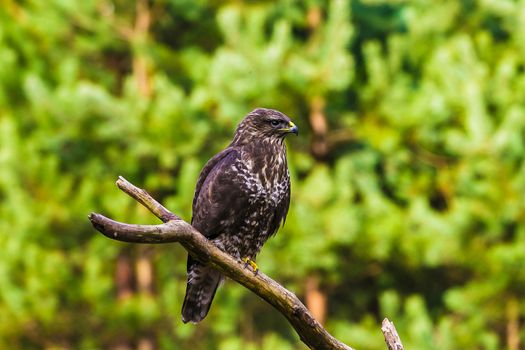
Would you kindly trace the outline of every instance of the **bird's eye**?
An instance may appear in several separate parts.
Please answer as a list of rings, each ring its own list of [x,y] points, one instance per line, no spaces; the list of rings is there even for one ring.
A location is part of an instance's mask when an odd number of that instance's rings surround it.
[[[275,127],[279,125],[281,123],[277,120],[272,120],[271,119],[270,124]]]

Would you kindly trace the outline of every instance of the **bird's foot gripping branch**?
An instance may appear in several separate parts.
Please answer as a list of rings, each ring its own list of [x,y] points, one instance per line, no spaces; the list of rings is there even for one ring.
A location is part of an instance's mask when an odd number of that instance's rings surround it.
[[[249,265],[253,270],[254,274],[258,274],[259,270],[259,268],[257,264],[251,259],[252,258],[246,257],[242,259],[243,264],[246,269]]]
[[[109,238],[121,241],[135,243],[167,243],[178,242],[196,259],[212,267],[231,279],[239,283],[266,301],[286,317],[303,342],[311,349],[353,349],[339,341],[327,332],[302,303],[295,294],[289,291],[260,271],[256,274],[241,263],[215,246],[188,223],[164,207],[154,199],[145,191],[135,186],[120,176],[116,183],[119,188],[140,203],[161,220],[163,224],[153,225],[140,225],[117,222],[97,213],[91,213],[89,217],[93,227]],[[389,338],[385,337],[389,349],[403,350],[398,338],[393,348],[389,343],[392,335],[391,327],[388,332]]]

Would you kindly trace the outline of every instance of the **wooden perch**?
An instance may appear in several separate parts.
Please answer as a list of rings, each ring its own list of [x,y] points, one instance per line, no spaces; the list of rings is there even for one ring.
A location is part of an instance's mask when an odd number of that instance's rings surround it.
[[[381,329],[383,333],[388,349],[389,350],[404,350],[404,349],[399,336],[395,327],[394,326],[393,322],[390,321],[386,318],[382,321],[382,325]]]
[[[137,225],[118,222],[96,213],[91,213],[89,218],[93,226],[107,237],[120,241],[135,243],[163,243],[178,242],[194,257],[204,263],[208,264],[226,276],[247,288],[266,301],[286,317],[298,334],[301,340],[311,349],[339,349],[352,350],[352,348],[342,343],[328,333],[312,315],[295,294],[289,291],[260,271],[256,275],[239,260],[220,250],[189,224],[165,208],[148,194],[145,190],[139,189],[122,177],[117,180],[117,186],[148,209],[164,223],[157,225]]]

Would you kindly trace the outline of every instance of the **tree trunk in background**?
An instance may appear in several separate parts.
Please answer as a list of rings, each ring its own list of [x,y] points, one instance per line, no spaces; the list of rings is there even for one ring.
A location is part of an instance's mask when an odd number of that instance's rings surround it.
[[[151,258],[152,248],[145,246],[139,246],[137,252],[137,256],[135,260],[135,272],[137,293],[150,296],[153,295],[154,289],[154,272],[152,260]],[[153,350],[155,347],[154,337],[150,335],[147,335],[140,338],[138,341],[136,349],[139,350]]]
[[[306,281],[305,292],[305,299],[306,307],[309,309],[315,319],[316,318],[323,325],[326,318],[327,301],[326,296],[319,288],[319,278],[316,276],[309,276]]]
[[[315,96],[312,100],[310,104],[310,113],[309,120],[313,133],[311,143],[311,152],[316,158],[320,159],[325,158],[328,152],[327,133],[328,129],[328,125],[324,111],[325,103],[325,99],[319,96]]]
[[[129,257],[129,253],[127,249],[124,249],[117,258],[117,262],[115,274],[115,279],[117,300],[121,301],[129,298],[133,293],[133,273],[131,263],[131,258]]]
[[[119,302],[123,302],[131,297],[133,293],[133,272],[130,255],[129,254],[129,250],[126,246],[120,253],[117,259],[115,274],[116,297]],[[112,350],[131,350],[132,348],[131,344],[129,339],[119,339],[116,344],[112,348]]]
[[[141,96],[148,97],[151,95],[151,83],[148,58],[145,55],[145,45],[147,41],[151,20],[151,15],[147,0],[137,0],[136,7],[136,17],[132,36],[130,39],[134,49],[133,62],[132,60],[133,75],[137,85],[138,90]]]
[[[510,350],[516,350],[520,349],[520,340],[519,317],[519,304],[515,297],[511,297],[507,302],[507,348]]]
[[[321,159],[325,157],[328,152],[328,146],[326,140],[326,135],[328,130],[328,126],[324,112],[325,105],[325,101],[323,97],[319,95],[314,95],[309,102],[310,113],[309,117],[309,121],[312,131],[311,148],[311,152],[316,158]],[[318,6],[311,6],[306,15],[306,21],[310,30],[311,36],[315,43],[316,39],[316,31],[319,29],[323,22],[323,14],[321,8]]]
[[[145,47],[147,43],[151,21],[151,11],[147,0],[137,0],[136,5],[136,17],[131,42],[134,48],[132,65],[134,78],[140,95],[146,99],[150,97],[152,92],[151,81],[150,63],[146,53]],[[138,254],[135,261],[135,274],[137,285],[137,292],[141,294],[153,295],[153,279],[154,277],[150,251],[147,247],[140,247],[137,251]],[[153,350],[155,347],[154,338],[149,334],[138,339],[137,350]]]
[[[151,250],[146,247],[139,247],[139,255],[135,263],[135,270],[137,285],[137,289],[139,293],[149,294],[149,295],[153,294],[153,278],[154,280],[153,265],[151,259]]]
[[[137,350],[151,350],[155,349],[154,344],[150,337],[146,337],[140,339],[137,345]]]

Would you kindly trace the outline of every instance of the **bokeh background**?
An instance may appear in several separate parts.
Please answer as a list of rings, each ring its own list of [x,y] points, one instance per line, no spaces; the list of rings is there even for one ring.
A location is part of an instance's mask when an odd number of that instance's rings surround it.
[[[304,349],[298,338],[280,314],[248,291],[230,281],[219,290],[209,316],[199,326],[181,324],[180,311],[185,285],[185,251],[177,245],[130,245],[106,239],[91,227],[86,217],[92,210],[125,222],[158,223],[152,215],[114,187],[118,174],[146,189],[176,213],[189,220],[194,184],[204,162],[227,145],[239,120],[256,106],[281,109],[299,125],[301,137],[288,139],[289,160],[293,181],[292,203],[286,225],[265,247],[257,260],[262,270],[299,295],[337,338],[358,349],[385,349],[379,323],[386,316],[394,321],[407,349],[524,349],[525,301],[525,1],[497,0],[213,1],[149,0],[2,0],[0,8],[0,349]]]

